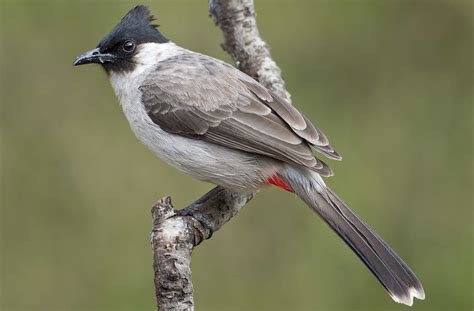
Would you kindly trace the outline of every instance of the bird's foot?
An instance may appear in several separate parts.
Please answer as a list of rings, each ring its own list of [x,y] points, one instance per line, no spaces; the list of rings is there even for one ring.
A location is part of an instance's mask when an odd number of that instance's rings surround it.
[[[199,204],[195,203],[183,209],[179,210],[176,211],[175,216],[188,216],[192,217],[198,221],[204,228],[206,230],[208,230],[209,234],[210,235],[206,238],[208,239],[212,237],[214,231],[212,222],[202,213],[199,210]]]

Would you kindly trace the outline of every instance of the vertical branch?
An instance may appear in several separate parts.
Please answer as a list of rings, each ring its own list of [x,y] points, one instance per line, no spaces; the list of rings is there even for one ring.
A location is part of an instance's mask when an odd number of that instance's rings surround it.
[[[281,71],[271,56],[269,48],[265,41],[260,36],[256,21],[256,15],[253,0],[209,0],[210,13],[216,25],[221,28],[224,36],[224,41],[222,47],[232,58],[240,70],[253,77],[266,87],[274,91],[281,97],[290,101],[290,94],[286,89],[284,81],[281,75]]]
[[[192,309],[194,304],[193,295],[193,288],[191,278],[191,255],[194,244],[194,232],[192,226],[192,218],[187,221],[177,218],[171,218],[175,213],[171,204],[171,199],[167,197],[160,200],[152,209],[153,227],[151,237],[153,257],[154,281],[155,285],[158,310],[185,310]]]
[[[191,277],[191,257],[193,248],[212,235],[243,208],[249,200],[253,198],[254,193],[237,193],[217,186],[184,210],[174,211],[169,197],[161,199],[152,209],[153,224],[151,238],[153,257],[154,278],[158,310],[194,310],[193,287]],[[286,90],[284,82],[281,76],[281,71],[271,57],[268,46],[261,38],[256,24],[255,11],[252,0],[209,0],[210,13],[216,25],[221,28],[224,38],[223,49],[230,54],[239,69],[253,77],[268,88],[273,90],[281,97],[290,100],[290,95]]]

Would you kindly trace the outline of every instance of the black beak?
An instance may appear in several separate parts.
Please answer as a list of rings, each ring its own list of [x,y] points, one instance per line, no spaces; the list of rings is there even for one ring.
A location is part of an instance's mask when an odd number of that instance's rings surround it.
[[[112,62],[115,60],[115,56],[111,54],[105,53],[101,53],[99,48],[95,48],[95,49],[89,51],[83,54],[76,59],[73,64],[74,66],[92,63],[96,63],[103,64],[107,62]]]

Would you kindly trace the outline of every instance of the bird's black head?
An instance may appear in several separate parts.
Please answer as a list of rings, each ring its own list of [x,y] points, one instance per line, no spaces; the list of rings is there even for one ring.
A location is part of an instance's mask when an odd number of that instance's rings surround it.
[[[135,65],[133,58],[136,53],[140,44],[152,42],[159,43],[165,43],[169,41],[157,29],[158,26],[151,23],[155,20],[146,6],[139,5],[127,13],[118,24],[114,27],[112,31],[101,40],[95,49],[87,52],[77,58],[73,65],[80,65],[92,63],[97,63],[102,65],[107,72],[116,71],[130,71],[134,69]]]

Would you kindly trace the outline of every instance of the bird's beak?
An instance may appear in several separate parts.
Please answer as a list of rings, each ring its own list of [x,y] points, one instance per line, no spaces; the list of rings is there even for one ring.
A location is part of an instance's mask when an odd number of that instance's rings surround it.
[[[99,48],[95,48],[95,49],[89,51],[81,55],[75,60],[73,64],[74,66],[92,63],[96,63],[103,64],[107,62],[112,62],[115,60],[115,56],[111,54],[105,53],[101,53]]]

